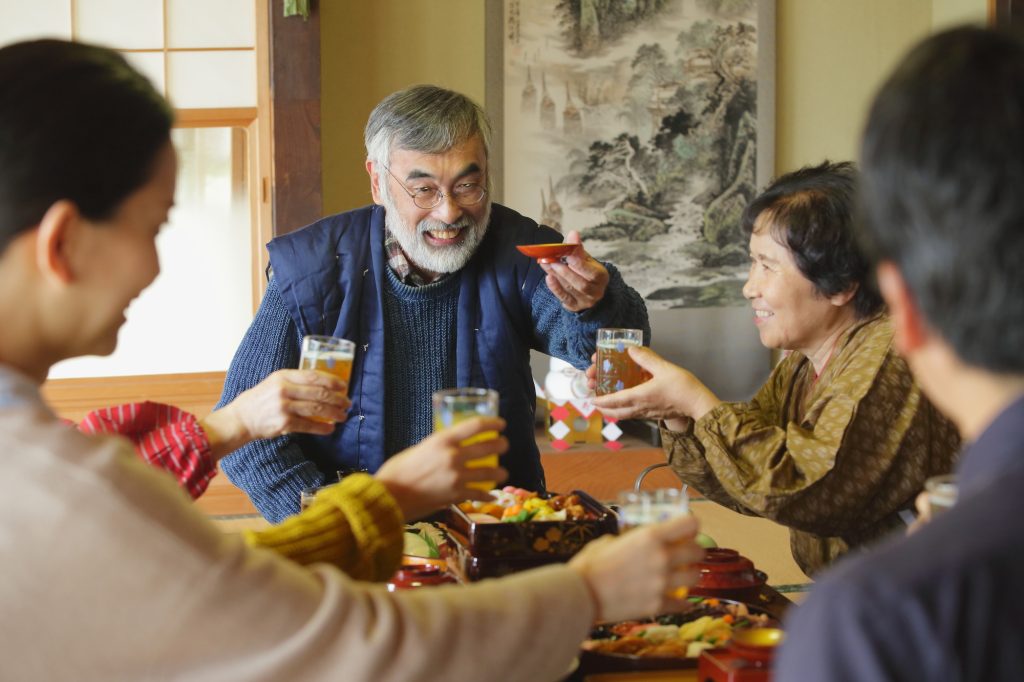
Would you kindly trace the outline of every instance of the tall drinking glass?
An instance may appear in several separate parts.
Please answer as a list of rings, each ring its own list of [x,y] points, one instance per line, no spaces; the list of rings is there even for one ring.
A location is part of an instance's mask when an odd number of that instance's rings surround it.
[[[327,336],[307,335],[302,340],[299,369],[313,369],[331,374],[348,384],[351,374],[355,350],[355,344],[351,341],[336,337]],[[310,417],[314,420],[332,424],[334,420],[321,417]]]
[[[476,416],[499,416],[499,397],[497,392],[491,389],[473,388],[457,388],[433,392],[433,410],[434,432],[439,431]],[[467,461],[467,468],[494,467],[499,466],[497,453]],[[469,445],[479,442],[496,439],[498,435],[498,431],[486,431],[463,441],[461,445]],[[481,481],[470,483],[466,487],[487,491],[495,487],[497,481]]]
[[[662,522],[675,517],[690,514],[688,495],[685,489],[673,488],[663,488],[654,490],[632,490],[619,492],[617,510],[620,533],[640,526]],[[671,591],[670,596],[676,599],[684,599],[688,593],[688,588],[680,587]]]
[[[596,395],[603,395],[633,387],[643,382],[645,378],[643,370],[632,359],[627,352],[628,346],[641,346],[643,341],[643,331],[638,329],[601,328],[597,333],[597,352]]]
[[[925,482],[929,512],[932,518],[939,514],[949,510],[957,503],[958,491],[957,478],[955,474],[930,477]]]
[[[653,490],[632,490],[619,493],[618,500],[618,512],[620,532],[640,526],[661,522],[677,516],[689,514],[688,494],[685,490],[677,488],[665,488]]]
[[[313,487],[309,488],[305,488],[300,491],[300,511],[305,511],[308,507],[312,505],[318,492],[324,488],[322,487]]]

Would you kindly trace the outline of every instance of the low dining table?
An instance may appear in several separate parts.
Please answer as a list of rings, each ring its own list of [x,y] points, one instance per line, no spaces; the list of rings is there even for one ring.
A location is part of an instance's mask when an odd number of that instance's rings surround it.
[[[790,553],[788,529],[768,520],[739,514],[702,497],[691,489],[691,512],[701,520],[701,531],[712,537],[719,546],[736,549],[768,576],[768,594],[774,599],[798,603],[812,582],[797,566]],[[615,451],[598,444],[578,444],[562,452],[546,446],[539,433],[542,460],[550,491],[565,492],[580,488],[603,502],[614,501],[619,491],[630,489],[639,473],[652,464],[663,462],[665,457],[662,450],[631,437],[624,438],[622,448]],[[242,493],[232,486],[223,475],[214,479],[207,493],[196,502],[222,530],[227,532],[263,528],[269,525],[256,511]],[[697,680],[697,669],[662,671],[594,672],[578,668],[565,678],[567,682],[652,682]],[[644,488],[679,487],[679,482],[670,470],[661,467],[644,479]]]

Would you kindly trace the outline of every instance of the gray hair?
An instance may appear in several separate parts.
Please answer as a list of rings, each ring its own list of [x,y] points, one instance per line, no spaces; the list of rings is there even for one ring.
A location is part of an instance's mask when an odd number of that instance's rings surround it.
[[[464,95],[432,85],[417,85],[391,94],[379,103],[370,114],[364,133],[367,158],[376,165],[390,166],[390,151],[395,148],[430,154],[443,153],[477,135],[481,136],[485,153],[489,157],[491,129],[486,113],[480,106]]]

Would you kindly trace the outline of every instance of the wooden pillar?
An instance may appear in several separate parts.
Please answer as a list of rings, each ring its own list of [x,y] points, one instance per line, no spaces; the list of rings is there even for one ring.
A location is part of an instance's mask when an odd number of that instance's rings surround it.
[[[991,24],[996,27],[1003,28],[1008,28],[1012,27],[1018,29],[1024,28],[1024,0],[989,0],[989,19]]]
[[[270,9],[270,90],[273,144],[272,223],[275,236],[296,230],[322,217],[323,210],[320,130],[321,114],[320,24],[318,2],[311,2],[310,17],[304,20],[301,16],[283,17],[283,0],[273,0],[268,4]]]

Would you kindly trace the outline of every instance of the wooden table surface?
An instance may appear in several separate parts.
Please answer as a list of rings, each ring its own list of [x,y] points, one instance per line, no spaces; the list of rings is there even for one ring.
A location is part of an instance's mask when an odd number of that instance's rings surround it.
[[[552,449],[541,433],[538,440],[549,489],[560,493],[580,488],[601,501],[614,501],[619,491],[631,489],[638,474],[648,465],[666,461],[662,449],[628,436],[623,438],[624,448],[618,451],[608,449],[599,444],[578,444],[565,451]],[[768,575],[768,584],[798,603],[811,582],[796,565],[790,553],[788,530],[772,521],[739,514],[698,496],[691,499],[691,510],[701,521],[701,529],[716,540],[719,546],[737,549]],[[260,528],[268,526],[243,493],[228,482],[226,476],[216,476],[206,494],[196,502],[225,532],[235,532],[244,528]],[[586,682],[679,682],[698,681],[697,672],[692,670],[589,674],[579,671],[568,679]],[[678,487],[679,481],[668,468],[659,468],[644,480],[644,488]]]
[[[631,488],[637,475],[647,466],[665,459],[663,451],[634,438],[624,437],[625,447],[619,451],[608,450],[599,444],[576,445],[563,452],[555,450],[542,438],[538,438],[549,489],[560,493],[581,488],[600,501],[614,501],[619,491]],[[700,497],[692,497],[691,510],[701,521],[702,531],[713,537],[719,546],[737,549],[768,575],[769,583],[797,601],[811,582],[794,562],[790,553],[788,529],[768,520],[739,514]],[[207,492],[197,501],[197,505],[226,531],[267,526],[243,493],[228,482],[226,476],[220,475],[213,479]],[[680,482],[667,467],[656,470],[644,480],[644,488],[677,487]]]

